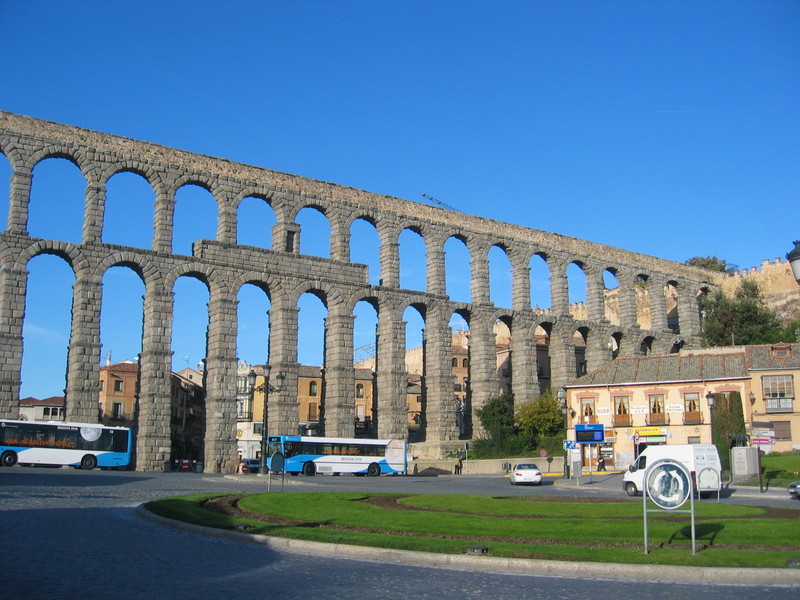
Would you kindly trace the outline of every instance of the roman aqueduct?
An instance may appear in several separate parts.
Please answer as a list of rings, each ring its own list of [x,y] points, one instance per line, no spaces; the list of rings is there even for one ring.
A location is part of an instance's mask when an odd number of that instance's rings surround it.
[[[700,330],[699,296],[719,284],[712,273],[681,264],[568,237],[243,164],[0,111],[0,150],[12,168],[7,229],[0,236],[0,339],[0,417],[18,417],[28,263],[41,253],[59,255],[75,272],[65,391],[67,421],[97,422],[100,354],[100,313],[104,272],[121,265],[136,271],[145,288],[136,453],[138,470],[160,470],[170,455],[170,389],[173,286],[177,278],[189,275],[203,281],[209,289],[206,377],[206,463],[221,455],[228,465],[236,461],[237,294],[242,285],[253,284],[263,289],[270,299],[269,365],[287,376],[281,393],[269,396],[270,432],[297,432],[297,300],[310,291],[326,305],[324,373],[325,435],[353,436],[354,419],[353,310],[356,302],[367,301],[376,309],[375,418],[378,438],[407,437],[404,310],[414,306],[424,318],[424,391],[426,411],[426,445],[441,449],[459,438],[452,405],[450,317],[456,312],[469,323],[469,385],[473,411],[498,391],[493,326],[500,319],[510,329],[511,387],[516,401],[529,400],[540,392],[535,333],[544,331],[548,344],[550,385],[558,386],[576,376],[574,335],[584,339],[586,367],[591,370],[619,355],[672,351],[697,343]],[[29,201],[36,164],[51,157],[66,158],[79,168],[87,184],[81,244],[28,236]],[[156,195],[151,249],[143,249],[102,243],[107,182],[114,174],[131,171],[148,180]],[[184,185],[202,186],[214,196],[218,211],[216,239],[197,239],[191,256],[172,253],[175,193]],[[237,206],[248,196],[264,200],[276,214],[271,249],[237,245]],[[398,237],[407,228],[425,240],[427,289],[423,292],[399,288]],[[453,302],[446,293],[444,244],[454,236],[470,250],[471,303]],[[380,238],[380,284],[370,285],[367,266],[350,262],[350,227],[358,219],[372,223]],[[330,259],[299,253],[300,228],[294,218],[306,206],[322,212],[330,223]],[[499,246],[511,262],[513,307],[499,309],[490,301],[488,251]],[[530,261],[535,255],[544,259],[549,269],[550,309],[531,308]],[[566,268],[576,263],[586,275],[585,319],[570,313]],[[608,270],[618,281],[615,317],[608,320],[603,275]],[[637,286],[648,290],[650,314],[645,327],[637,310]],[[677,300],[676,319],[667,320],[667,293]]]

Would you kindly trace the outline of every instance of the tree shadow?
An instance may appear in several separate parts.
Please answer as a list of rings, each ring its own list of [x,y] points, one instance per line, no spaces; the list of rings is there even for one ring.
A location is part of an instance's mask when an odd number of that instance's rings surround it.
[[[695,525],[695,541],[702,542],[707,546],[712,546],[717,536],[724,528],[724,526],[716,523],[701,523]],[[670,544],[677,540],[692,540],[691,524],[681,528],[673,533],[668,542]]]

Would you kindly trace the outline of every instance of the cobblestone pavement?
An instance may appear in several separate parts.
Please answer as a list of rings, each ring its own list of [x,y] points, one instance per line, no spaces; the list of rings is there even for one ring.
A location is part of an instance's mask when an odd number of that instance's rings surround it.
[[[646,597],[650,600],[690,598],[709,593],[735,596],[738,600],[784,598],[794,592],[780,587],[736,587],[725,585],[683,585],[504,574],[401,565],[280,551],[253,544],[217,539],[168,528],[141,518],[135,508],[146,500],[171,495],[205,491],[256,491],[264,489],[264,480],[193,474],[154,474],[21,468],[0,468],[0,547],[3,557],[1,595],[11,600],[44,599],[178,599],[233,598],[290,600],[303,598],[378,600],[412,598],[444,600],[545,598],[554,599],[610,595],[621,600]]]

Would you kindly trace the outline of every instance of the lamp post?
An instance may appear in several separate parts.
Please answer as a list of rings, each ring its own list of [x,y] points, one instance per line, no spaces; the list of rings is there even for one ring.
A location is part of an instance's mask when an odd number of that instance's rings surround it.
[[[800,240],[793,242],[795,245],[794,249],[787,254],[786,257],[791,267],[795,280],[800,284]]]
[[[268,435],[268,397],[270,392],[279,392],[285,376],[282,372],[278,374],[276,378],[279,387],[270,386],[269,382],[271,366],[267,364],[263,366],[264,378],[264,382],[261,386],[255,387],[257,376],[254,370],[251,370],[247,377],[251,392],[254,397],[256,391],[263,391],[264,397],[262,419],[260,472],[262,474],[266,473],[266,466]]]
[[[557,395],[564,421],[565,437],[566,442],[568,436],[567,434],[568,422],[567,416],[568,412],[566,401],[566,391],[562,388],[558,391]],[[568,450],[565,442],[564,452],[564,464],[563,471],[565,480],[569,478]]]
[[[706,397],[708,403],[710,419],[711,443],[714,444],[714,432],[713,413],[713,409],[715,402],[715,396],[713,393],[709,392]]]

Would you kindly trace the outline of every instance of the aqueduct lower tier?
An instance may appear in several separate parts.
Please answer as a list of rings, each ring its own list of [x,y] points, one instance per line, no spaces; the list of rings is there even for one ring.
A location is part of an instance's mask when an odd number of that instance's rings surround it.
[[[100,318],[103,274],[113,266],[128,266],[142,278],[145,288],[136,453],[138,470],[160,470],[170,455],[170,390],[173,283],[186,274],[204,281],[209,289],[209,324],[205,364],[206,405],[205,461],[210,464],[219,456],[229,465],[236,461],[237,292],[247,282],[261,287],[270,297],[269,365],[286,376],[280,393],[269,396],[270,433],[297,431],[298,297],[310,291],[322,298],[327,308],[324,377],[325,434],[336,436],[354,435],[353,308],[358,301],[368,301],[377,310],[375,418],[378,438],[407,437],[404,309],[413,305],[424,317],[424,387],[427,443],[440,449],[459,437],[454,416],[449,319],[456,311],[468,321],[470,330],[470,391],[473,411],[498,391],[493,325],[500,318],[511,330],[512,391],[517,402],[534,398],[541,392],[534,339],[538,326],[549,335],[550,385],[559,386],[576,375],[573,333],[582,332],[588,369],[599,367],[615,354],[630,355],[646,351],[670,352],[697,341],[700,330],[698,296],[718,283],[710,272],[620,249],[207,156],[0,111],[0,150],[11,166],[8,223],[0,238],[0,340],[0,417],[18,417],[28,262],[40,253],[62,256],[75,272],[66,385],[67,421],[96,423],[99,390]],[[79,168],[87,183],[81,243],[32,238],[28,231],[29,200],[35,165],[51,157],[66,158]],[[134,172],[149,181],[156,198],[151,249],[116,246],[101,241],[108,178],[119,172]],[[217,239],[196,241],[191,256],[171,253],[176,190],[189,183],[209,190],[218,205]],[[237,245],[237,206],[245,197],[261,198],[276,214],[271,249]],[[407,228],[419,233],[426,246],[427,292],[400,289],[398,235]],[[446,295],[444,243],[454,236],[470,250],[471,303],[455,303]],[[325,214],[331,226],[330,259],[300,255],[297,212],[310,206]],[[359,218],[374,225],[380,237],[380,285],[370,285],[367,265],[350,263],[350,225]],[[501,309],[490,303],[488,252],[495,245],[507,253],[512,270],[512,309]],[[530,260],[534,255],[544,258],[550,271],[550,309],[531,309]],[[570,313],[566,268],[574,262],[586,273],[586,319],[576,320]],[[603,272],[612,272],[619,281],[617,323],[606,319]],[[635,286],[645,283],[649,292],[650,322],[647,330],[637,322]],[[667,320],[666,288],[677,296],[677,322]]]

